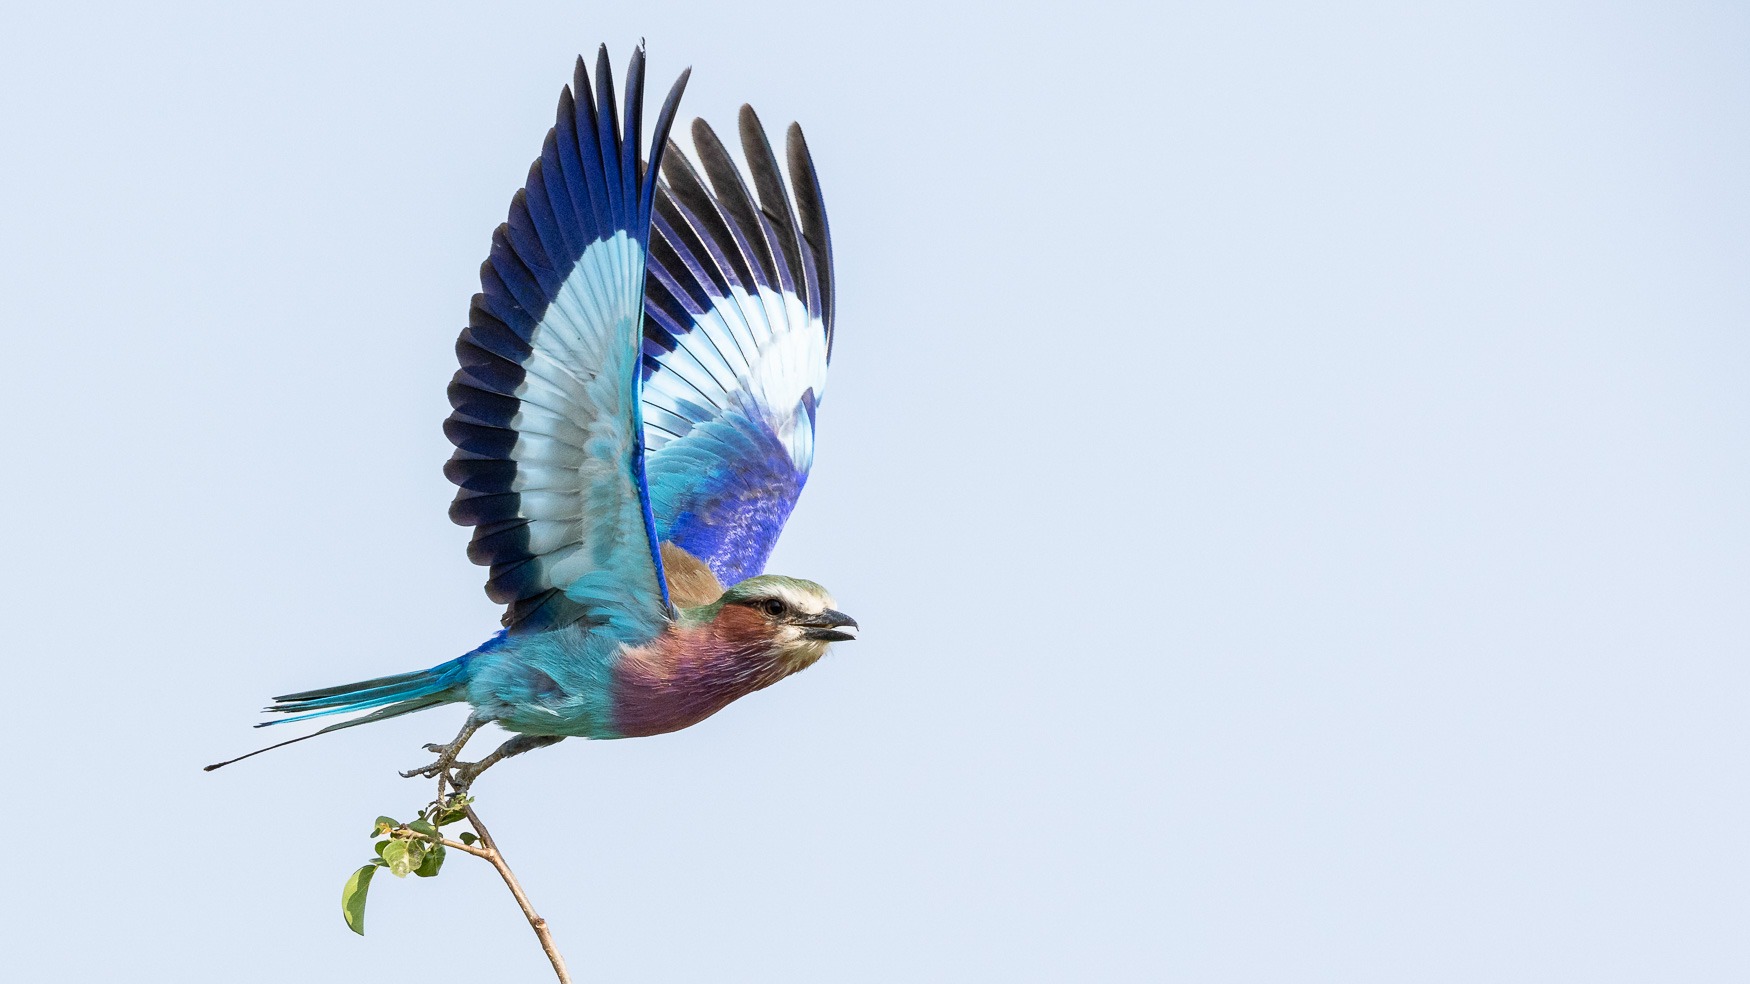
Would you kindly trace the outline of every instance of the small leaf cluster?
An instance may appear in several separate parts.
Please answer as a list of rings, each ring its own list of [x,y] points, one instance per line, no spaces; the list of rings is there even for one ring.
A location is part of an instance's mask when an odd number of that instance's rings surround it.
[[[372,828],[376,857],[355,871],[346,881],[342,899],[343,916],[348,927],[361,936],[364,932],[364,914],[368,891],[373,878],[379,868],[384,868],[397,877],[415,876],[429,878],[439,874],[445,859],[446,849],[442,841],[441,827],[465,820],[464,809],[472,800],[464,797],[454,797],[446,801],[429,805],[417,818],[404,824],[388,816],[378,816]],[[458,836],[459,842],[472,846],[478,839],[472,832],[462,832]]]

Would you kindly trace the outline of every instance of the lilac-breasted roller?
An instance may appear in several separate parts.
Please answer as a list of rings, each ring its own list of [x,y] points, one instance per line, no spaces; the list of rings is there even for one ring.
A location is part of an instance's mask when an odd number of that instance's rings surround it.
[[[438,760],[406,774],[446,778],[461,789],[494,761],[567,738],[623,738],[677,731],[819,660],[831,642],[854,639],[857,625],[817,583],[761,572],[807,478],[833,336],[834,296],[830,239],[817,176],[799,126],[790,126],[782,170],[753,109],[742,107],[738,130],[752,190],[728,151],[702,119],[692,125],[700,172],[668,137],[688,74],[678,78],[658,112],[648,162],[640,160],[645,55],[636,49],[628,69],[622,122],[605,45],[591,81],[581,57],[537,159],[496,232],[460,339],[445,431],[456,448],[444,472],[458,487],[450,518],[474,529],[468,557],[491,568],[486,593],[507,606],[501,631],[478,649],[428,669],[281,696],[267,710],[294,722],[354,711],[363,714],[288,742],[449,703],[467,702],[473,711],[452,743],[426,746]],[[476,763],[456,760],[470,735],[493,722],[516,735]]]

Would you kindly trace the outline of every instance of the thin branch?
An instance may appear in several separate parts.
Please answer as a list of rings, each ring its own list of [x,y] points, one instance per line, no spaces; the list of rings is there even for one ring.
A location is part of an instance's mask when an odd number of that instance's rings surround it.
[[[492,860],[493,854],[487,850],[451,839],[441,837],[436,840],[447,848],[459,851],[488,860]],[[429,841],[431,838],[420,835],[424,839]]]
[[[425,827],[426,833],[404,824],[387,831],[391,836],[438,845],[487,860],[493,866],[512,893],[554,969],[560,984],[572,984],[562,956],[553,940],[547,921],[535,911],[510,867],[503,857],[490,833],[464,795],[458,794],[454,801],[441,797],[420,813],[420,821]],[[478,841],[473,844],[442,836],[436,828],[442,819],[447,812],[451,818],[458,807],[475,832]]]
[[[553,940],[546,920],[536,913],[511,869],[504,859],[495,842],[471,805],[463,805],[463,813],[479,837],[481,849],[444,839],[444,844],[490,861],[510,890],[537,937],[552,965],[561,984],[571,984],[571,980],[562,957]]]

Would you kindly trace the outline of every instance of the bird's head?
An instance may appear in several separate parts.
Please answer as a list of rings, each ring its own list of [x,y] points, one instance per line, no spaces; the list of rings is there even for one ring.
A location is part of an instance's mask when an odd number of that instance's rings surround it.
[[[751,642],[759,642],[773,656],[786,665],[790,673],[817,662],[831,642],[856,640],[858,625],[850,616],[834,609],[834,599],[822,586],[808,580],[765,574],[743,580],[724,592],[718,601],[707,608],[707,616],[715,625]]]

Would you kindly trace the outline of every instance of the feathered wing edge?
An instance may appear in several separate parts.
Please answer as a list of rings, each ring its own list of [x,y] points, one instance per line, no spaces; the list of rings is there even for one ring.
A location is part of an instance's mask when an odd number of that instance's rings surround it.
[[[786,151],[788,169],[797,202],[797,210],[803,238],[808,247],[811,266],[814,274],[813,284],[826,334],[827,356],[830,363],[835,332],[836,290],[830,231],[819,179],[801,127],[793,121],[787,130]]]
[[[731,155],[706,121],[696,119],[691,126],[704,175],[695,170],[683,149],[671,142],[662,166],[662,192],[656,202],[646,288],[644,376],[669,367],[684,376],[699,407],[682,407],[679,434],[702,420],[698,413],[722,414],[724,396],[733,393],[774,326],[787,325],[791,312],[768,310],[760,289],[797,296],[809,317],[823,321],[829,354],[833,335],[834,287],[830,237],[818,179],[800,125],[789,126],[786,151],[795,208],[762,126],[752,106],[743,105],[739,117],[740,136],[758,198],[751,196]],[[693,332],[702,332],[706,345],[683,363],[675,349]]]
[[[293,716],[257,724],[261,727],[356,711],[370,712],[203,768],[206,772],[317,736],[462,700],[470,654],[425,670],[279,696],[266,711]],[[691,69],[681,72],[658,115],[649,165],[637,160],[644,65],[641,45],[628,68],[627,138],[621,141],[621,194],[593,182],[587,202],[564,197],[567,205],[600,218],[628,218],[642,248],[646,249],[661,156]],[[527,342],[481,309],[481,297],[476,295],[472,314],[486,314],[491,323],[476,326],[474,317],[457,344],[463,367],[459,381],[473,368],[488,378],[499,376],[529,353]],[[639,440],[634,456],[634,468],[647,540],[665,609],[669,605],[645,478],[643,441]],[[612,132],[615,106],[605,44],[598,53],[597,89],[607,110],[598,118],[592,107],[589,118]],[[529,187],[542,188],[539,178],[544,161],[557,172],[559,151],[553,130],[549,132],[541,159],[532,167]],[[639,359],[628,359],[635,431],[641,434]],[[492,457],[469,450],[457,439],[458,453],[450,465],[468,461],[488,471]],[[454,381],[451,388],[452,405],[460,412],[469,399],[504,400],[491,389],[474,390],[459,402]],[[562,94],[557,130],[578,118],[570,88]],[[450,475],[465,494],[479,475],[465,465]],[[532,223],[524,189],[513,200],[512,217]],[[589,102],[583,60],[579,56],[573,80]],[[494,235],[495,254],[508,245],[506,222]],[[469,552],[476,562],[490,563],[475,552],[475,544],[493,531],[479,530]],[[562,228],[540,230],[555,242],[565,242],[568,238]],[[498,275],[490,259],[483,267],[483,278]],[[502,633],[474,652],[481,652],[502,640]],[[574,141],[572,168],[579,168]],[[553,274],[550,265],[534,276]]]
[[[830,239],[817,175],[800,127],[792,123],[785,144],[790,186],[755,111],[743,105],[737,123],[747,176],[709,125],[698,119],[691,125],[698,166],[675,144],[667,148],[653,222],[647,275],[644,362],[647,439],[652,455],[651,495],[658,535],[703,559],[726,584],[760,572],[806,479],[812,461],[815,415],[831,350],[835,302]]]
[[[562,358],[580,342],[535,336],[551,305],[568,294],[566,317],[597,317],[623,301],[638,306],[636,333],[641,332],[642,305],[639,281],[620,299],[619,286],[645,258],[661,158],[690,70],[680,75],[659,112],[647,165],[638,160],[645,60],[639,47],[628,69],[625,130],[620,127],[605,45],[598,54],[593,85],[581,58],[526,185],[513,199],[510,217],[494,234],[491,254],[481,270],[483,292],[476,296],[456,350],[461,366],[449,390],[454,411],[445,429],[457,449],[445,472],[460,487],[450,512],[454,522],[477,527],[468,551],[471,561],[491,567],[486,593],[507,607],[504,624],[519,632],[557,628],[582,618],[587,608],[564,593],[580,568],[590,570],[577,549],[596,549],[577,540],[582,475],[566,475],[565,467],[581,467],[591,441],[582,421],[568,415],[567,389],[574,381]],[[668,608],[645,473],[640,375],[635,336],[625,359],[631,436],[631,482],[655,578],[649,593]],[[587,254],[594,257],[580,284],[565,286]],[[554,569],[569,556],[568,577],[557,577]]]

